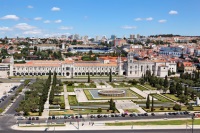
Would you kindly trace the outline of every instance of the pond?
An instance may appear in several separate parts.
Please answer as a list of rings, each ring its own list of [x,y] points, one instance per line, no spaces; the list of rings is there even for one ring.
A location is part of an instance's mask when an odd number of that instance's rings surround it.
[[[98,92],[100,90],[95,90],[97,89],[93,90],[88,90],[94,99],[106,99],[111,97],[113,96],[107,96],[99,95]],[[114,98],[137,98],[137,96],[132,93],[129,89],[125,89],[122,91],[125,91],[125,95],[123,96],[118,96]]]

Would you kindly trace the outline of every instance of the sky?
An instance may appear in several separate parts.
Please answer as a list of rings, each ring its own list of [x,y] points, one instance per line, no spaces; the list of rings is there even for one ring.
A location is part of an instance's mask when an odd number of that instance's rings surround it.
[[[146,36],[160,34],[169,34],[192,35],[200,35],[200,0],[0,0],[0,37],[46,37],[76,34],[82,36],[86,35],[90,37],[101,36],[105,36],[109,37],[114,34],[118,37],[122,37],[124,36],[129,37],[130,34],[138,34]]]

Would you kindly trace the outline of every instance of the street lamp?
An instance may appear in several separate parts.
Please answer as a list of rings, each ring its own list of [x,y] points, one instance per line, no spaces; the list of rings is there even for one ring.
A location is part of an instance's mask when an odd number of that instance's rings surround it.
[[[77,119],[78,129],[79,131],[79,101],[77,100],[78,102],[78,118]],[[78,99],[78,96],[79,90],[76,90],[77,94],[77,99]]]
[[[192,117],[192,133],[193,133],[194,125],[194,120],[195,114],[193,112]]]

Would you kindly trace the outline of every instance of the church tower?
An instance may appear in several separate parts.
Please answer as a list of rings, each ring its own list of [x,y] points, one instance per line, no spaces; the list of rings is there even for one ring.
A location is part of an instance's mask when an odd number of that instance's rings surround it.
[[[118,76],[123,75],[122,67],[121,56],[121,54],[118,58],[117,62],[118,66],[118,75],[120,75]]]

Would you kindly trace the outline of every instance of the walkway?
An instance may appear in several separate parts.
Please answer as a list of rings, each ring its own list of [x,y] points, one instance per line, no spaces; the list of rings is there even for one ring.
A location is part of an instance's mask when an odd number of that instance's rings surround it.
[[[120,113],[124,113],[124,111],[122,110],[127,109],[136,109],[141,113],[146,113],[143,109],[136,104],[130,100],[115,100],[116,107],[117,109]]]
[[[44,109],[42,113],[42,117],[47,118],[49,117],[49,106],[50,106],[49,102],[49,98],[52,86],[51,85],[49,90],[47,99],[44,105]]]
[[[70,109],[69,101],[68,100],[68,96],[67,87],[65,83],[64,88],[64,93],[65,105],[65,109]]]

